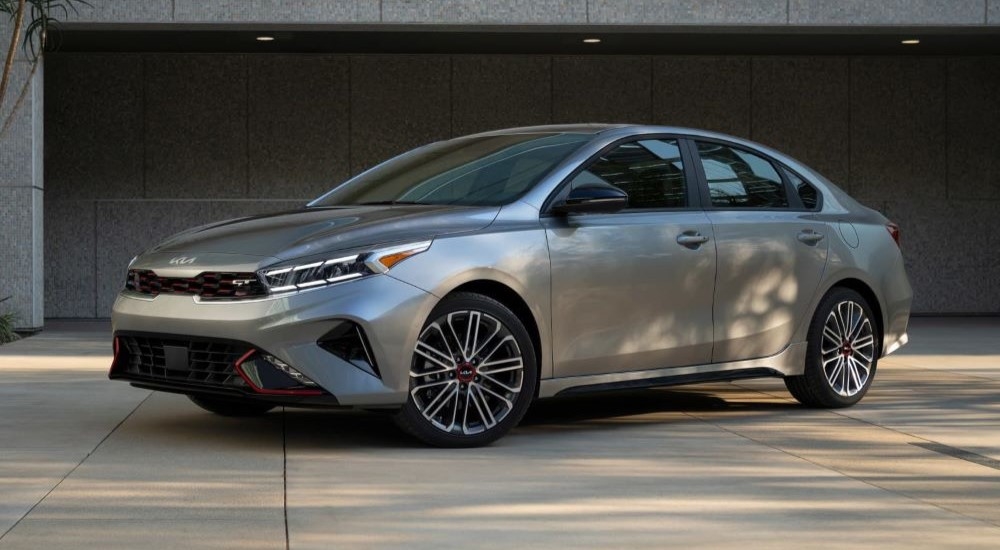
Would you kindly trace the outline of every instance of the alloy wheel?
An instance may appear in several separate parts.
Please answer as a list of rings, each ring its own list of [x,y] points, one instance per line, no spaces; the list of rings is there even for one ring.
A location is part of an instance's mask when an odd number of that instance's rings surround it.
[[[859,393],[867,384],[875,357],[875,339],[872,324],[863,307],[854,301],[846,300],[837,303],[831,310],[824,324],[821,350],[823,371],[832,390],[839,395],[845,397],[852,397]]]
[[[463,435],[474,435],[493,428],[511,413],[524,382],[524,362],[521,350],[510,329],[496,318],[482,311],[460,310],[443,315],[427,325],[416,343],[410,375],[411,379],[410,392],[414,405],[427,421],[437,429],[450,434]]]

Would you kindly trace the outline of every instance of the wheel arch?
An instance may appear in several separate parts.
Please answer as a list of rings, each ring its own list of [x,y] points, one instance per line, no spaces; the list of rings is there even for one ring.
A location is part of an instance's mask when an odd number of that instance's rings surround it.
[[[538,323],[531,309],[523,298],[513,288],[496,280],[484,279],[478,279],[463,283],[451,290],[448,294],[459,292],[470,292],[483,295],[496,300],[511,310],[524,324],[532,341],[532,345],[538,367],[537,372],[540,380],[542,376],[544,362],[542,352],[542,343]]]

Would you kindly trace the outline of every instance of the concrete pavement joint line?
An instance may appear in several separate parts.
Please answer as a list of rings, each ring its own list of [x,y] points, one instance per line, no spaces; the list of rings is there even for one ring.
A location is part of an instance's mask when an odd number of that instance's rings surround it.
[[[910,368],[928,372],[942,372],[947,373],[951,376],[969,378],[977,380],[985,381],[996,384],[1000,384],[1000,380],[990,377],[958,372],[952,370],[920,366],[907,363],[894,362],[893,366]]]
[[[289,550],[290,546],[290,542],[288,516],[288,500],[287,491],[288,487],[287,476],[287,426],[286,407],[282,407],[281,413],[282,429],[283,473],[282,471],[283,485],[283,510],[285,541],[285,549]]]
[[[27,517],[67,479],[103,445],[107,439],[121,427],[154,393],[150,391],[145,398],[141,401],[99,441],[97,445],[81,459],[79,463],[68,472],[40,499],[8,529],[2,534],[0,534],[0,543],[10,533]]]
[[[926,443],[922,442],[910,442],[909,444],[915,446],[951,457],[967,461],[975,464],[984,466],[995,469],[1000,470],[1000,461],[963,449],[935,442]]]
[[[968,515],[959,511],[953,510],[945,506],[885,487],[871,481],[857,477],[838,469],[815,461],[787,450],[753,438],[747,435],[736,432],[716,423],[689,413],[681,413],[696,420],[712,425],[718,429],[749,441],[772,449],[848,478],[872,487],[912,501],[927,505],[958,516],[994,527],[1000,528],[1000,524],[987,520]]]
[[[853,417],[846,413],[839,410],[831,409],[809,409],[818,412],[822,412],[852,421],[865,424],[872,427],[889,431],[933,445],[944,445],[939,442],[895,428],[876,423],[865,419]],[[759,393],[771,397],[795,403],[796,401],[781,395],[776,395],[767,391],[740,385],[734,382],[732,385],[747,391]],[[840,409],[844,411],[850,409]]]

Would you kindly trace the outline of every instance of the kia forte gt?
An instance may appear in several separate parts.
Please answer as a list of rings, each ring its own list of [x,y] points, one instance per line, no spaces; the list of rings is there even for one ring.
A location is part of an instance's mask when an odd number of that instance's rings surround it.
[[[458,447],[491,443],[516,425],[534,399],[584,392],[760,377],[781,377],[795,399],[810,407],[845,407],[857,403],[871,387],[879,358],[906,344],[911,292],[898,246],[899,228],[879,213],[859,204],[820,174],[778,151],[731,136],[684,128],[616,125],[570,125],[511,129],[435,142],[387,161],[339,185],[299,210],[219,222],[181,232],[133,259],[113,309],[114,359],[109,377],[143,388],[185,394],[198,406],[221,415],[260,415],[279,405],[381,409],[391,413],[401,428],[431,445]]]

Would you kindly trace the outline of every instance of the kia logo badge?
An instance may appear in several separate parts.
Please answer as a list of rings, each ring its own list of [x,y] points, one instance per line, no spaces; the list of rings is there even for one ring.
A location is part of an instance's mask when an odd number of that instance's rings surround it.
[[[174,265],[186,265],[194,263],[197,257],[186,257],[182,256],[173,258],[169,261],[169,264]]]

